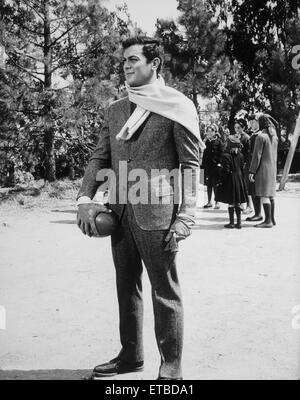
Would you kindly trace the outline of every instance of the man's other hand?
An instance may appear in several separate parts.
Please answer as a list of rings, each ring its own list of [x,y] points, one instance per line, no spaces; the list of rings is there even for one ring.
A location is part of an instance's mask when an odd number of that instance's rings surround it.
[[[177,243],[181,240],[183,240],[191,234],[191,229],[182,221],[181,221],[178,217],[172,225],[165,239],[166,242],[168,242],[164,250],[166,251],[171,250],[169,251],[175,252],[179,249]]]
[[[85,204],[81,204],[78,206],[77,221],[78,226],[84,234],[90,237],[99,236],[95,224],[95,218],[98,213],[103,212],[107,213],[112,212],[104,205],[92,203],[87,203]]]

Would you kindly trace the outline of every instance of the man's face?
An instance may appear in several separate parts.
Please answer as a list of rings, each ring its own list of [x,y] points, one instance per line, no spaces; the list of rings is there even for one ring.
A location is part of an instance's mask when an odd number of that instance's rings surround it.
[[[258,121],[257,121],[254,119],[249,121],[249,126],[252,132],[255,132],[259,130],[259,126]]]
[[[124,50],[123,59],[123,68],[125,75],[126,81],[128,85],[133,87],[145,85],[153,82],[156,78],[156,71],[152,69],[153,63],[147,60],[143,53],[143,45],[134,45]]]

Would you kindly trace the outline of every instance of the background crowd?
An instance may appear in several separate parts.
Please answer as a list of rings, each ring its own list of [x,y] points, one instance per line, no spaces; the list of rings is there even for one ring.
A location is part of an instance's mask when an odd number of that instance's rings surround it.
[[[51,182],[64,177],[81,178],[104,120],[104,111],[107,105],[121,96],[124,83],[120,45],[123,38],[141,33],[143,28],[132,20],[126,4],[115,9],[105,7],[112,2],[97,0],[60,2],[56,0],[1,0],[0,8],[0,186],[8,187],[20,183],[29,173],[32,179]],[[283,137],[279,141],[278,156],[279,166],[283,169],[289,145],[288,137],[293,133],[296,119],[299,113],[300,87],[299,55],[295,51],[300,42],[300,12],[299,1],[287,0],[177,0],[178,19],[171,19],[160,14],[160,7],[156,5],[158,18],[153,28],[155,37],[160,40],[165,56],[163,76],[168,86],[174,87],[191,99],[200,112],[200,120],[215,113],[228,116],[230,130],[233,134],[237,112],[242,109],[263,111],[268,109],[279,124],[278,134]],[[290,172],[300,172],[300,142],[298,144]],[[229,131],[219,126],[222,142]]]
[[[229,223],[224,226],[231,229],[236,228],[241,229],[241,213],[250,214],[254,211],[254,215],[246,218],[247,222],[263,221],[253,226],[261,228],[270,228],[276,225],[275,218],[275,202],[278,146],[278,137],[277,133],[278,123],[268,114],[250,114],[234,121],[234,130],[232,134],[228,128],[220,130],[216,123],[207,126],[203,139],[206,145],[200,164],[204,172],[204,183],[207,188],[208,201],[204,208],[220,209],[220,202],[228,204]],[[265,216],[264,221],[261,212],[263,206]],[[234,220],[235,214],[237,219],[235,225]],[[214,195],[214,206],[212,201]]]

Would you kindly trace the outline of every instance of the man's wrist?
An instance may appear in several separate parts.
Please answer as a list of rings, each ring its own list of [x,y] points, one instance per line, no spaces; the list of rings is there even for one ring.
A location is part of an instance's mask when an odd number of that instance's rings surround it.
[[[195,218],[190,215],[182,212],[178,212],[180,213],[177,213],[177,219],[184,223],[188,228],[191,228],[195,223]]]
[[[87,196],[82,196],[80,197],[79,197],[76,203],[77,207],[78,206],[82,204],[88,204],[94,202]]]
[[[87,196],[82,196],[80,197],[79,197],[76,203],[77,207],[78,206],[82,204],[91,204],[104,205],[104,202],[100,201],[95,201],[91,199]]]

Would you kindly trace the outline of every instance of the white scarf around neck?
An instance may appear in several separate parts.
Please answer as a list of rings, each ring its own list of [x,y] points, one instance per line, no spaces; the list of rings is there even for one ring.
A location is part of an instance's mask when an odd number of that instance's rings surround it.
[[[205,149],[205,145],[200,137],[199,126],[199,120],[197,112],[193,102],[177,90],[165,85],[163,78],[159,75],[158,79],[153,83],[137,87],[130,87],[126,82],[126,86],[129,96],[129,101],[137,105],[134,111],[116,137],[119,140],[129,140],[152,112],[160,115],[178,123],[183,126],[193,134],[199,141],[199,146],[202,151]]]

